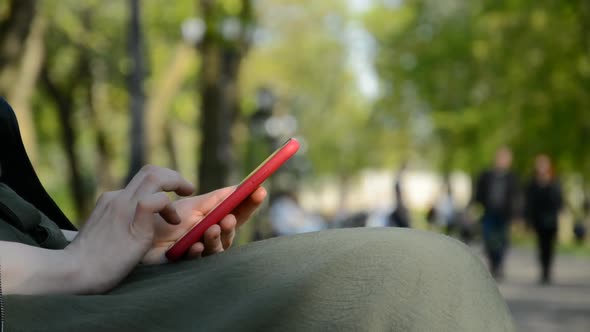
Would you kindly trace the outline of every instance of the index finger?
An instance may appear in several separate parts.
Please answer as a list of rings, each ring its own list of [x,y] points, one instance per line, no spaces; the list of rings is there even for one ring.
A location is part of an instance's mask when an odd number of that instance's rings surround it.
[[[180,195],[186,196],[191,194],[194,190],[194,186],[180,175],[179,173],[170,169],[152,166],[146,166],[133,179],[126,189],[138,196],[155,193],[160,191],[175,192]]]

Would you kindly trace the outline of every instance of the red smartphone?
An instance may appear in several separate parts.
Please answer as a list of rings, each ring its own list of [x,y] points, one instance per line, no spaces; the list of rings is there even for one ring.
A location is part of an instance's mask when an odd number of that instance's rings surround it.
[[[167,251],[165,255],[169,261],[175,261],[181,259],[192,245],[200,240],[207,229],[211,226],[219,222],[236,208],[247,198],[270,176],[295,154],[299,148],[299,142],[295,139],[291,138],[281,147],[272,154],[240,183],[235,190],[207,214],[199,223],[194,226],[183,236],[176,241]]]

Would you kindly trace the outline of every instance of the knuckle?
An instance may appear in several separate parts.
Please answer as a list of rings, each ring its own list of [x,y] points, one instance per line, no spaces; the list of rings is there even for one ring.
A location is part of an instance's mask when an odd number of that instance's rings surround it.
[[[165,207],[167,206],[171,206],[172,202],[170,198],[166,193],[162,192],[159,195],[159,201],[161,202],[161,206]]]
[[[154,171],[149,171],[151,172],[147,172],[144,178],[145,183],[146,182],[153,183],[158,183],[160,179],[160,178],[156,172]]]
[[[149,204],[142,200],[141,200],[137,202],[136,210],[137,209],[139,211],[144,211],[144,212],[149,210]]]
[[[115,199],[117,196],[121,191],[122,190],[118,190],[116,191],[111,191],[102,193],[99,197],[97,201],[97,204],[107,204]]]
[[[150,173],[155,171],[159,168],[157,166],[150,164],[146,164],[141,168],[140,172],[146,173]]]
[[[173,170],[169,170],[172,177],[174,177],[175,180],[179,180],[183,178],[182,177],[181,174],[177,171]]]

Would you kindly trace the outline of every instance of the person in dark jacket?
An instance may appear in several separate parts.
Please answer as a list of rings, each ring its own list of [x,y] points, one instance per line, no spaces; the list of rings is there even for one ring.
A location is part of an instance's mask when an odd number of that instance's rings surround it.
[[[559,182],[555,179],[550,159],[547,155],[538,155],[535,161],[535,174],[528,184],[526,190],[526,215],[528,224],[532,226],[537,236],[537,244],[538,256],[541,270],[540,283],[547,284],[551,282],[551,270],[554,254],[555,244],[558,228],[558,216],[563,204],[563,200],[561,188]]]
[[[512,152],[506,147],[502,147],[496,153],[494,167],[481,173],[477,180],[475,188],[473,201],[480,204],[483,208],[482,227],[482,233],[486,255],[488,259],[491,273],[497,280],[503,276],[502,270],[505,253],[508,247],[509,237],[509,227],[514,209],[514,203],[518,190],[518,183],[517,178],[510,169],[512,162]]]
[[[411,228],[411,222],[410,213],[405,203],[402,186],[404,174],[407,168],[407,163],[403,162],[396,175],[395,176],[394,188],[395,204],[395,208],[389,216],[388,225],[391,227],[396,227]]]

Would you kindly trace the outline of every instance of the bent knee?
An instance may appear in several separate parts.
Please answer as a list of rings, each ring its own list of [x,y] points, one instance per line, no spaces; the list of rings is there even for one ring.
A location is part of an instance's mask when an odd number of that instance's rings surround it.
[[[510,330],[511,318],[495,284],[482,263],[467,246],[449,237],[429,232],[396,228],[376,229],[351,229],[330,231],[304,236],[326,248],[327,254],[325,261],[313,272],[308,284],[315,298],[334,303],[345,303],[353,298],[356,303],[365,303],[369,312],[381,312],[384,316],[375,321],[390,321],[405,322],[407,328],[425,330],[440,327],[444,330],[479,330],[491,327],[502,327],[496,330]],[[429,319],[411,319],[417,312],[428,313]],[[384,311],[376,308],[388,308],[392,311]]]
[[[335,253],[342,256],[349,256],[355,260],[373,260],[382,259],[384,264],[388,262],[395,264],[403,264],[407,262],[415,266],[435,268],[439,273],[448,268],[454,271],[458,270],[467,270],[481,272],[486,271],[478,258],[474,256],[470,249],[462,243],[450,237],[431,232],[422,231],[403,228],[354,228],[325,231],[311,234],[305,234],[293,237],[293,240],[300,241],[304,248],[320,248],[323,253]]]

